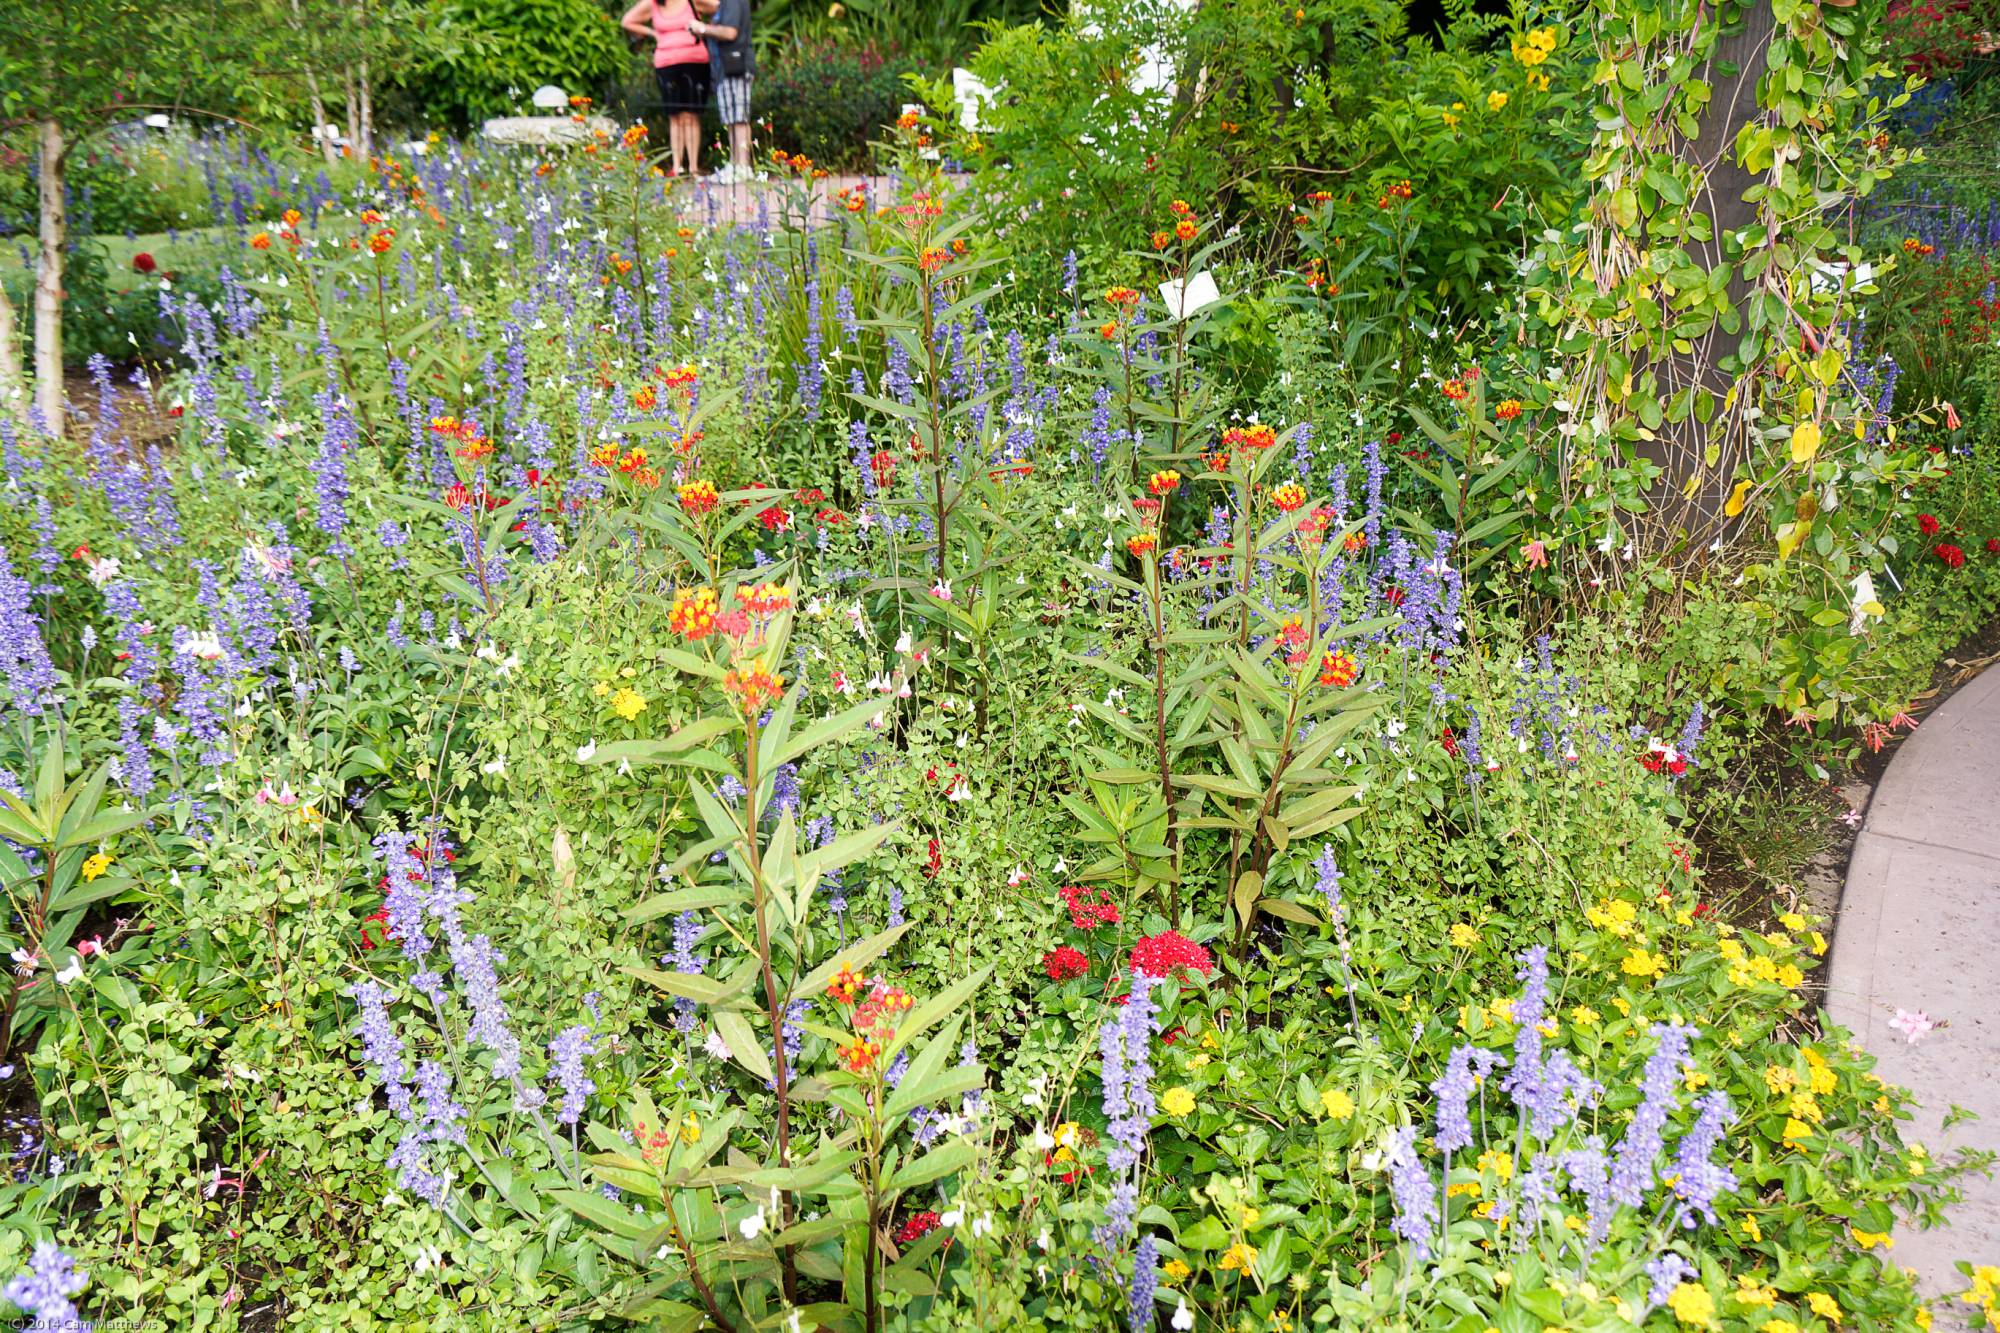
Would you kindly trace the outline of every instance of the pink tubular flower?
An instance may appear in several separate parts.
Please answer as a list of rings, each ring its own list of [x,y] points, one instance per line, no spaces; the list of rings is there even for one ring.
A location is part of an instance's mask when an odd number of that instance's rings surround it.
[[[1898,1008],[1894,1017],[1888,1025],[1903,1036],[1909,1044],[1915,1044],[1938,1025],[1923,1011],[1910,1011]]]

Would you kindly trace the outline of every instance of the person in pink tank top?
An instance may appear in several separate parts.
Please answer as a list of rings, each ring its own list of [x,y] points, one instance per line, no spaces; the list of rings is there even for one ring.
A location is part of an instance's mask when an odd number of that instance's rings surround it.
[[[696,33],[701,26],[689,0],[637,0],[620,20],[622,29],[636,36],[651,39],[655,45],[653,60],[656,80],[669,120],[670,148],[670,176],[681,175],[683,160],[688,175],[697,175],[702,113],[711,97],[710,55],[707,43]]]

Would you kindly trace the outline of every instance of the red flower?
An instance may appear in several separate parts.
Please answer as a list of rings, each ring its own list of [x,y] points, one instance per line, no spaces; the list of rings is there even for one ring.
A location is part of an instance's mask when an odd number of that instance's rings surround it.
[[[1963,550],[1957,546],[1949,543],[1939,543],[1933,549],[1933,554],[1948,568],[1957,569],[1965,563],[1965,557]]]
[[[928,841],[928,861],[922,872],[926,878],[935,878],[941,872],[943,865],[940,840],[931,837]]]
[[[157,265],[153,257],[147,252],[139,252],[132,258],[132,267],[136,272],[149,275],[156,271]]]
[[[1052,980],[1061,981],[1084,975],[1088,969],[1088,961],[1081,952],[1071,946],[1060,946],[1044,955],[1042,962],[1045,972]]]
[[[1131,957],[1131,967],[1135,973],[1142,973],[1155,978],[1165,978],[1187,970],[1207,975],[1213,968],[1211,956],[1206,949],[1175,931],[1169,930],[1141,940],[1135,945]]]
[[[380,946],[387,938],[388,911],[386,905],[365,918],[359,930],[361,946],[364,951],[372,950]],[[371,923],[379,924],[379,929],[371,936],[370,927]]]
[[[895,1233],[894,1240],[901,1245],[907,1245],[919,1239],[939,1226],[941,1220],[938,1212],[927,1210],[911,1215]]]
[[[1935,535],[1940,531],[1941,525],[1940,520],[1933,515],[1928,513],[1918,515],[1918,525],[1922,533],[1927,536]]]
[[[1984,545],[1985,551],[1990,555],[2000,555],[2000,538],[1988,538]]]
[[[1442,729],[1441,740],[1443,747],[1448,754],[1454,757],[1458,756],[1460,752],[1458,743],[1453,729],[1448,726]]]
[[[1119,907],[1103,889],[1093,891],[1079,885],[1070,885],[1059,890],[1075,928],[1088,931],[1101,925],[1116,924],[1121,920]]]
[[[774,505],[759,512],[757,516],[759,521],[767,531],[782,532],[787,530],[791,521],[789,513],[781,506]]]

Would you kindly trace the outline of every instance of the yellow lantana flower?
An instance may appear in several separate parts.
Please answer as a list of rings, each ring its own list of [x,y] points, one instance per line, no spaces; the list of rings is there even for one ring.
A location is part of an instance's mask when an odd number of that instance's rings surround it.
[[[103,875],[112,864],[113,858],[107,853],[100,851],[87,858],[82,864],[81,872],[86,881],[93,881]]]
[[[1342,1089],[1335,1088],[1322,1091],[1320,1097],[1323,1113],[1326,1117],[1338,1120],[1347,1120],[1352,1116],[1356,1108],[1352,1098]]]
[[[1192,1091],[1184,1086],[1178,1086],[1167,1090],[1162,1094],[1160,1103],[1163,1110],[1171,1117],[1178,1118],[1188,1115],[1195,1109],[1196,1101]]]
[[[1668,1297],[1667,1304],[1681,1323],[1703,1327],[1712,1327],[1715,1307],[1713,1299],[1704,1287],[1684,1282],[1677,1285]]]
[[[1630,976],[1656,978],[1662,975],[1666,969],[1666,963],[1664,958],[1643,948],[1632,948],[1620,964],[1621,971]]]
[[[1249,1274],[1253,1269],[1257,1256],[1255,1249],[1242,1240],[1231,1245],[1224,1253],[1219,1262],[1219,1267],[1226,1271],[1234,1270]]]
[[[1834,1324],[1839,1324],[1843,1318],[1843,1312],[1837,1302],[1830,1296],[1821,1292],[1810,1292],[1807,1296],[1808,1306],[1817,1314]]]
[[[1454,923],[1449,930],[1450,943],[1456,948],[1469,949],[1478,944],[1480,937],[1476,929],[1467,923]]]
[[[1171,1282],[1178,1282],[1190,1275],[1192,1271],[1188,1265],[1177,1259],[1171,1259],[1161,1266],[1164,1273]]]
[[[1885,1249],[1892,1249],[1895,1244],[1894,1237],[1887,1233],[1877,1233],[1865,1231],[1858,1228],[1850,1227],[1851,1233],[1856,1243],[1865,1251],[1879,1246]]]
[[[614,713],[628,722],[633,720],[649,706],[646,699],[628,686],[621,686],[611,698],[610,705]]]

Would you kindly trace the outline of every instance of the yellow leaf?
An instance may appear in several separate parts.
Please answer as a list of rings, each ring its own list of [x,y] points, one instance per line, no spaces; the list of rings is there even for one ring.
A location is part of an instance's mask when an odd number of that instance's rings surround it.
[[[1753,484],[1748,480],[1742,480],[1737,483],[1725,505],[1725,514],[1730,517],[1735,517],[1741,514],[1744,508],[1747,494]]]
[[[1795,426],[1791,438],[1790,456],[1793,463],[1806,463],[1811,461],[1820,447],[1822,438],[1820,426],[1815,422],[1805,421]]]
[[[1796,550],[1810,531],[1811,522],[1784,523],[1777,529],[1777,548],[1780,559],[1788,559]]]

